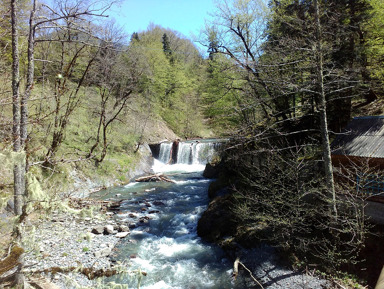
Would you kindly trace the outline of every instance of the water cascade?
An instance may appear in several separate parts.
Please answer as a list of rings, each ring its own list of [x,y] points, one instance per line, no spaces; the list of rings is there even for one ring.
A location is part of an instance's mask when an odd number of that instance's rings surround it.
[[[170,159],[171,151],[172,147],[172,143],[164,142],[160,144],[159,161],[165,164],[169,164],[168,163]]]
[[[169,164],[187,164],[191,165],[204,164],[208,163],[214,156],[217,151],[221,145],[222,141],[200,140],[193,140],[189,141],[180,142],[176,141],[172,143],[168,142],[164,142],[160,144],[160,148],[158,158],[162,163]]]
[[[140,270],[146,272],[146,276],[142,279],[140,288],[154,288],[158,289],[175,288],[182,289],[195,288],[245,288],[233,282],[231,277],[233,264],[226,259],[223,252],[217,246],[205,243],[198,236],[196,231],[198,219],[207,206],[209,201],[207,191],[210,181],[202,176],[204,165],[212,156],[216,144],[201,141],[195,142],[178,143],[177,162],[171,165],[167,164],[172,154],[172,143],[162,143],[160,149],[159,156],[153,167],[154,173],[165,173],[176,183],[140,183],[134,182],[122,187],[109,189],[107,195],[105,191],[99,194],[105,199],[122,200],[121,211],[115,216],[121,221],[132,226],[131,234],[121,241],[116,258],[118,262],[129,262],[129,270]],[[130,288],[137,288],[137,279],[130,277],[112,277],[113,282],[126,285]]]

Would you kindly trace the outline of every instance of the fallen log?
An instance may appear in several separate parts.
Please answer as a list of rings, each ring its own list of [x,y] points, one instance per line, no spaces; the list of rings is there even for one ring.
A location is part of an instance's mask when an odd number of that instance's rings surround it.
[[[125,273],[118,267],[114,267],[108,268],[96,269],[92,267],[86,268],[88,267],[50,267],[52,268],[42,269],[43,270],[30,271],[31,276],[38,276],[43,273],[46,274],[50,274],[54,275],[60,273],[67,274],[65,273],[77,272],[82,274],[86,276],[89,280],[93,280],[97,278],[104,277],[111,277],[118,274]],[[147,276],[147,272],[134,270],[135,271],[127,271],[127,273],[133,273],[138,274],[143,276]]]
[[[145,176],[135,179],[136,182],[162,182],[160,181],[174,183],[176,182],[170,179],[166,176],[162,174],[155,174],[153,175]]]

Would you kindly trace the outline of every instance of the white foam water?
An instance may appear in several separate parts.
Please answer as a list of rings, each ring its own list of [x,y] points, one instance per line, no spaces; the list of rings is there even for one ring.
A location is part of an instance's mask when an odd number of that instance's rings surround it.
[[[202,172],[206,166],[199,161],[192,161],[192,164],[181,163],[169,165],[156,159],[152,170],[156,173],[163,173],[170,177],[175,183],[158,182],[154,183],[133,183],[122,188],[119,192],[125,200],[122,204],[122,214],[116,214],[125,222],[136,222],[139,218],[147,216],[150,218],[148,223],[142,224],[132,230],[130,236],[122,241],[117,259],[121,261],[129,261],[129,270],[140,270],[146,272],[146,276],[141,281],[140,288],[173,289],[235,288],[241,288],[236,286],[231,280],[232,264],[224,258],[224,254],[220,248],[203,242],[197,235],[197,224],[199,219],[209,202],[207,191],[210,181],[202,177]],[[130,288],[137,288],[137,280],[130,278],[118,282],[125,284]],[[156,214],[148,214],[142,210],[144,205],[149,205],[148,210],[156,211]],[[164,146],[163,159],[168,159],[165,155],[169,150],[169,146]],[[110,194],[116,194],[115,190]],[[197,148],[197,144],[193,145]]]

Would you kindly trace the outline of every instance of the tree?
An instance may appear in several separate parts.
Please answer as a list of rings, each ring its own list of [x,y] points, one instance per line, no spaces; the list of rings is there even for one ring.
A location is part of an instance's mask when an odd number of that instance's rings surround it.
[[[136,56],[130,50],[126,51],[120,50],[123,46],[118,42],[124,38],[119,30],[112,26],[106,27],[103,41],[94,65],[91,70],[90,75],[90,82],[97,90],[100,97],[100,105],[96,113],[99,119],[95,141],[90,150],[86,158],[90,158],[95,160],[96,166],[103,161],[107,153],[107,149],[109,144],[108,139],[108,132],[111,128],[112,124],[117,121],[120,114],[126,109],[128,101],[133,93],[138,90],[139,80],[143,73],[140,69],[136,60]],[[98,156],[95,155],[96,150],[102,142],[102,149]]]
[[[20,72],[19,66],[20,58],[19,51],[18,18],[17,14],[18,8],[16,0],[11,0],[11,18],[12,40],[12,78],[13,110],[13,151],[16,153],[22,153],[24,149],[23,146],[22,131],[25,129],[21,127],[20,116],[21,107],[20,102]],[[25,195],[25,165],[22,163],[16,163],[14,166],[14,209],[15,215],[20,216],[20,222],[22,222],[21,216],[23,204],[23,198]],[[24,264],[22,253],[19,257],[19,262],[16,277],[16,288],[25,288],[25,278],[22,271]],[[18,228],[14,231],[16,231],[18,243],[22,243],[22,234]]]
[[[382,42],[384,37],[384,31],[382,21],[384,14],[384,2],[377,0],[373,0],[369,2],[372,7],[369,11],[369,17],[362,29],[363,33],[361,39],[366,48],[366,54],[364,59],[366,62],[366,68],[363,72],[366,78],[371,81],[371,93],[367,95],[367,103],[374,101],[383,94],[382,84],[384,72],[381,64],[384,54],[384,50],[382,46]]]
[[[162,37],[163,50],[167,57],[171,60],[172,55],[172,51],[170,47],[170,44],[169,39],[166,33],[164,33]]]
[[[137,67],[146,73],[141,74],[139,81],[140,89],[149,101],[154,113],[159,115],[170,127],[174,131],[181,136],[190,137],[199,135],[203,127],[202,120],[195,117],[191,118],[191,115],[200,115],[200,108],[198,104],[202,92],[199,90],[201,82],[197,79],[201,76],[202,63],[202,59],[197,49],[189,40],[185,39],[178,33],[152,24],[148,27],[147,31],[140,33],[139,37],[140,41],[134,41],[130,43],[130,51],[138,56]]]
[[[19,2],[15,0],[10,0],[11,15],[12,57],[12,96],[13,112],[12,131],[13,151],[17,154],[27,156],[26,149],[27,149],[28,131],[29,118],[28,111],[28,103],[34,83],[34,70],[35,34],[37,28],[48,24],[60,25],[60,20],[64,19],[69,20],[81,15],[88,15],[93,14],[89,8],[84,11],[71,11],[65,14],[65,9],[55,11],[47,6],[54,15],[49,21],[45,19],[36,23],[35,13],[37,9],[35,0],[32,1],[30,9],[28,36],[27,64],[26,75],[26,86],[22,94],[20,91],[20,63],[21,59],[19,49],[19,16],[20,11]],[[27,191],[26,173],[29,167],[23,162],[16,162],[14,166],[14,207],[15,215],[19,216],[19,223],[23,223],[26,213],[26,205],[24,201]],[[18,261],[18,268],[16,276],[16,284],[17,288],[23,288],[26,286],[23,271],[24,262],[22,252]],[[17,226],[15,231],[17,236],[17,242],[21,245],[23,236],[19,226]],[[65,8],[69,7],[65,3],[61,3]],[[64,15],[60,15],[61,11]]]
[[[242,69],[239,74],[246,86],[241,87],[245,95],[252,95],[255,118],[247,118],[247,127],[244,131],[250,141],[262,137],[262,128],[274,127],[284,135],[290,135],[292,144],[300,143],[304,146],[321,145],[323,153],[324,171],[329,192],[334,196],[332,169],[330,156],[328,127],[331,123],[334,131],[339,132],[349,119],[351,111],[351,100],[354,95],[363,96],[363,80],[360,73],[362,64],[352,60],[359,54],[354,28],[363,17],[357,16],[365,12],[355,12],[357,5],[353,5],[349,14],[350,26],[346,25],[345,17],[341,11],[344,6],[332,1],[320,5],[318,1],[272,1],[269,6],[270,14],[262,2],[250,1],[226,1],[219,6],[214,23],[216,29],[207,31],[207,43],[212,43],[209,37],[213,33],[217,34],[218,52],[231,58]],[[344,58],[339,59],[340,51],[343,51]],[[267,19],[267,26],[263,25]]]
[[[20,77],[19,64],[20,58],[19,54],[18,33],[17,1],[13,0],[11,3],[11,15],[12,37],[12,82],[13,104],[13,149],[15,153],[20,153],[22,149],[21,145],[20,124]],[[23,172],[24,168],[19,164],[15,164],[14,169],[14,199],[15,215],[21,215],[22,211],[22,200],[24,193],[24,186],[25,180],[23,177]]]
[[[52,139],[45,158],[44,165],[51,166],[55,164],[55,155],[64,139],[67,125],[72,114],[75,109],[80,103],[82,94],[81,89],[85,83],[87,75],[98,53],[98,42],[96,32],[96,27],[90,24],[91,17],[102,17],[107,9],[114,3],[112,2],[100,7],[94,7],[86,3],[72,3],[71,5],[66,1],[60,1],[55,8],[44,5],[51,15],[48,18],[33,24],[33,31],[37,30],[49,30],[48,38],[40,38],[35,40],[35,43],[41,43],[48,42],[53,44],[49,46],[52,49],[57,49],[58,55],[52,54],[53,59],[50,61],[53,65],[47,69],[52,69],[50,74],[50,79],[54,81],[55,85],[54,97],[55,103]]]
[[[355,225],[352,236],[364,226],[362,209],[357,195],[351,198],[351,212],[360,212],[352,216],[345,215],[349,209],[336,192],[330,155],[330,125],[337,133],[349,119],[352,109],[352,100],[365,97],[367,83],[361,73],[365,62],[356,60],[362,55],[363,46],[359,44],[357,27],[363,27],[365,8],[364,1],[359,1],[360,6],[354,3],[336,1],[284,1],[270,1],[268,9],[256,1],[224,1],[219,7],[214,20],[205,34],[207,48],[213,43],[211,35],[217,35],[215,43],[216,53],[230,59],[238,71],[228,87],[241,92],[241,96],[248,101],[248,111],[244,109],[243,121],[228,148],[230,167],[239,166],[239,176],[244,182],[233,186],[237,189],[233,195],[239,198],[239,206],[248,200],[250,205],[237,212],[237,216],[257,216],[257,221],[244,218],[241,223],[251,222],[251,228],[265,227],[267,234],[281,236],[280,244],[291,241],[292,235],[312,246],[302,247],[314,256],[320,251],[323,259],[338,253],[332,248],[339,248],[341,252],[360,251],[365,236],[351,244],[342,241],[347,236],[343,226],[349,217]],[[299,169],[302,163],[304,167],[311,165],[309,159],[315,159],[322,162],[323,168],[316,174]],[[321,220],[335,231],[322,227],[323,240],[312,229],[318,225],[316,219]],[[316,190],[315,200],[307,199],[307,190]],[[332,266],[339,267],[343,255],[337,255]],[[291,222],[287,216],[292,211],[299,223]],[[312,205],[318,203],[319,214],[312,215]],[[347,18],[343,12],[347,3],[349,3]],[[300,153],[290,154],[294,148]],[[237,109],[242,110],[240,101]]]
[[[319,103],[320,119],[320,128],[322,141],[323,155],[324,167],[326,183],[326,187],[329,192],[332,196],[333,208],[333,213],[337,218],[336,196],[334,184],[333,173],[333,169],[332,165],[330,143],[329,139],[328,126],[326,106],[326,100],[324,84],[324,74],[323,51],[323,41],[320,20],[318,0],[314,0],[315,19],[316,33],[316,46],[315,50],[316,58],[316,70],[318,86],[318,93],[320,97]]]
[[[356,178],[344,172],[343,177],[352,177],[348,182],[344,182],[342,187],[338,187],[338,193],[335,201],[330,198],[327,190],[323,190],[322,171],[315,161],[305,159],[305,149],[298,146],[283,150],[279,149],[285,144],[279,144],[283,139],[271,131],[270,147],[265,150],[265,143],[253,150],[245,147],[239,147],[235,150],[229,150],[230,155],[234,152],[234,158],[229,157],[229,166],[234,167],[235,159],[242,159],[236,163],[236,169],[240,171],[237,180],[233,209],[235,214],[234,218],[239,227],[238,231],[241,239],[251,242],[255,239],[265,241],[292,254],[302,262],[312,265],[319,269],[333,274],[348,265],[352,266],[363,260],[360,255],[370,229],[364,211],[365,203],[360,199],[365,197],[356,191]],[[336,218],[329,205],[329,201],[337,203],[338,213]]]

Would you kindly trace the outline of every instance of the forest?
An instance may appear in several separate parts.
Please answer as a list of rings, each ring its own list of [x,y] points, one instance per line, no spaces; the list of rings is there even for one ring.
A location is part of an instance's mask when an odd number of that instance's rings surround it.
[[[230,212],[231,234],[245,244],[264,241],[281,249],[298,268],[311,268],[312,264],[325,275],[349,280],[356,276],[362,284],[372,284],[378,279],[382,264],[370,267],[367,251],[373,249],[367,245],[380,230],[371,224],[364,212],[364,196],[355,192],[356,183],[351,175],[357,170],[370,174],[376,169],[360,165],[338,172],[333,171],[331,156],[331,143],[353,117],[382,115],[384,107],[384,2],[380,0],[220,0],[196,39],[192,40],[175,30],[152,23],[146,30],[129,35],[107,14],[114,2],[65,0],[55,1],[0,0],[0,142],[0,237],[0,277],[9,270],[3,270],[4,260],[23,246],[22,226],[31,215],[45,214],[58,208],[70,198],[64,193],[74,190],[75,178],[92,180],[101,187],[127,184],[141,159],[140,150],[142,146],[175,139],[228,138],[220,158],[210,165],[220,168],[219,178],[213,183],[219,188],[228,187],[231,192],[224,204]],[[19,288],[24,288],[22,269],[16,276]],[[368,267],[375,275],[360,271]],[[349,181],[337,182],[341,178]]]

